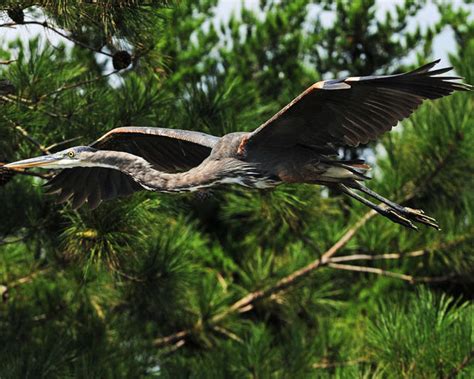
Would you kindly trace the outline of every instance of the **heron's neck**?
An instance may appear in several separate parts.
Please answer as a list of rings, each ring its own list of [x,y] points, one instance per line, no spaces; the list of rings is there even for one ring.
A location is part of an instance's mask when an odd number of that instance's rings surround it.
[[[206,172],[199,166],[188,171],[180,173],[167,173],[154,169],[149,162],[142,158],[129,153],[110,151],[101,151],[95,153],[94,162],[95,166],[117,169],[133,178],[140,185],[149,190],[161,192],[174,192],[191,191],[208,186],[218,179],[212,170]]]

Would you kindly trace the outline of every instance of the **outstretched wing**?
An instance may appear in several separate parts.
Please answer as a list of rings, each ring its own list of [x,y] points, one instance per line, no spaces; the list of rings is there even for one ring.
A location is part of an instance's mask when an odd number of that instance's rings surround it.
[[[124,151],[141,157],[149,161],[156,170],[172,173],[188,170],[198,165],[209,156],[213,146],[218,142],[219,138],[204,133],[173,129],[142,127],[121,127],[107,133],[94,142],[90,146],[100,150]],[[59,202],[64,202],[72,198],[72,204],[74,208],[80,207],[86,200],[92,209],[97,207],[101,201],[128,195],[143,188],[130,177],[117,170],[105,168],[83,167],[63,170],[46,184],[49,188],[48,193],[59,193]]]
[[[448,95],[457,90],[462,91],[470,90],[471,86],[450,80],[463,79],[459,77],[444,77],[436,76],[452,69],[451,67],[430,71],[439,61],[439,60],[407,73],[395,75],[383,76],[350,77],[344,79],[320,81],[310,87],[270,119],[250,134],[247,144],[247,149],[257,148],[261,146],[289,147],[297,144],[324,148],[329,145],[344,146],[342,145],[356,146],[376,139],[385,132],[390,131],[398,122],[407,117],[426,99],[436,99]]]

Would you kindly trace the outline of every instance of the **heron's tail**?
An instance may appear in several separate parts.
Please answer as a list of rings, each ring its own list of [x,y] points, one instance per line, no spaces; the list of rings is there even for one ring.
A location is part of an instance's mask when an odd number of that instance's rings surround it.
[[[440,230],[436,220],[435,219],[424,214],[423,210],[414,209],[402,206],[385,198],[354,180],[346,182],[345,184],[339,183],[338,187],[346,194],[366,205],[394,222],[413,229],[417,231],[418,227],[413,223],[420,223],[434,228]],[[363,197],[354,191],[354,189],[360,191],[369,196],[381,202],[383,204],[378,205]]]
[[[333,160],[329,160],[324,162],[330,167],[321,175],[321,179],[326,180],[330,182],[339,182],[342,180],[346,180],[350,179],[354,180],[359,181],[370,179],[370,177],[364,175],[372,168],[362,160],[349,160],[341,161]]]

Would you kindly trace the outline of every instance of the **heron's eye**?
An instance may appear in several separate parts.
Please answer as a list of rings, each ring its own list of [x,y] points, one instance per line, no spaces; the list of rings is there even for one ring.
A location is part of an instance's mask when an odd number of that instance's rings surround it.
[[[69,151],[67,154],[67,155],[69,158],[73,158],[75,155],[74,151]]]

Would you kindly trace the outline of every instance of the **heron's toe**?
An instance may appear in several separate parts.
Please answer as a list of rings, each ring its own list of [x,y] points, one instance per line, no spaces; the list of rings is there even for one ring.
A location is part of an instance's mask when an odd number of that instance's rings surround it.
[[[405,208],[406,209],[406,213],[404,215],[414,221],[419,222],[428,226],[430,226],[438,230],[440,230],[440,228],[435,218],[426,215],[423,211],[419,209]]]

